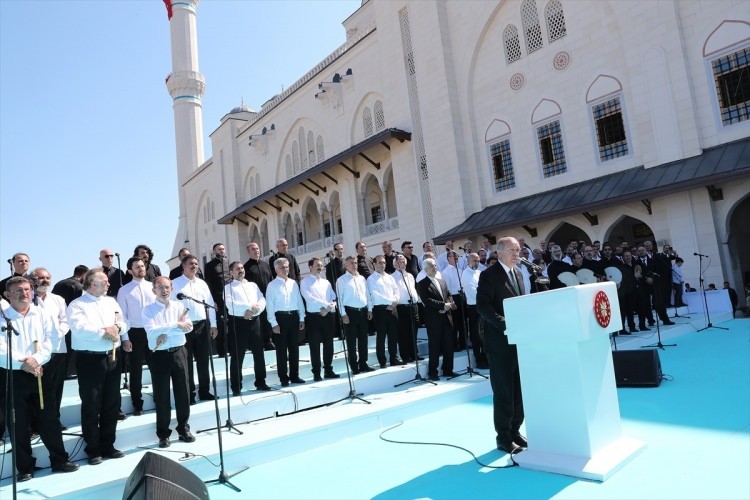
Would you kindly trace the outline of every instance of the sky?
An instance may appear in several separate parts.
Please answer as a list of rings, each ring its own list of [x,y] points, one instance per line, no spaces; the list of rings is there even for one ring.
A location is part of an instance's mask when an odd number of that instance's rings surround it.
[[[164,82],[171,69],[169,25],[163,0],[39,0],[0,0],[0,278],[11,274],[7,261],[18,251],[29,254],[32,267],[47,267],[54,282],[70,276],[75,265],[99,266],[99,251],[105,247],[120,254],[123,268],[138,243],[150,246],[155,254],[154,262],[167,274],[166,261],[171,258],[179,214],[172,103]],[[206,160],[212,155],[208,135],[218,127],[223,116],[242,102],[258,111],[264,102],[294,82],[346,41],[342,22],[359,8],[361,0],[313,1],[203,0],[197,10],[199,65],[207,83],[202,103]]]

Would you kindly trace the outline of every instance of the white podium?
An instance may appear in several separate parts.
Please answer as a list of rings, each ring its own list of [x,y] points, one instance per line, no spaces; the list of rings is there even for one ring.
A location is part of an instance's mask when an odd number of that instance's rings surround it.
[[[504,300],[504,308],[509,342],[517,345],[524,405],[526,431],[529,448],[514,457],[521,467],[595,480],[604,481],[645,447],[643,442],[622,436],[620,416],[609,337],[609,333],[622,329],[616,285],[611,281],[571,287]]]

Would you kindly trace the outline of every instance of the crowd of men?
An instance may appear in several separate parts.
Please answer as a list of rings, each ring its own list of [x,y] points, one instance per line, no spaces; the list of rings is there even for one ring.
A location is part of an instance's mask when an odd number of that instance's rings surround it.
[[[353,375],[424,360],[417,349],[417,329],[425,325],[428,338],[427,378],[432,381],[453,377],[454,352],[471,349],[477,369],[489,369],[495,400],[495,423],[498,449],[512,452],[527,445],[519,430],[524,414],[515,348],[506,341],[502,299],[547,289],[539,277],[548,277],[551,290],[571,285],[565,276],[593,276],[597,280],[617,280],[624,335],[637,330],[646,331],[657,319],[670,326],[666,307],[681,306],[685,284],[681,270],[683,261],[668,244],[658,253],[650,240],[637,245],[571,241],[566,247],[542,241],[533,250],[520,238],[504,237],[494,250],[486,237],[475,252],[471,240],[454,250],[453,241],[445,241],[445,251],[436,255],[431,241],[423,242],[421,256],[415,255],[413,242],[404,240],[397,252],[390,241],[382,242],[382,252],[371,258],[363,240],[356,243],[353,255],[346,256],[340,242],[324,258],[310,258],[305,278],[283,237],[268,261],[262,259],[258,242],[247,244],[247,262],[229,261],[223,243],[213,245],[212,258],[201,273],[199,260],[186,248],[179,250],[180,265],[164,277],[147,245],[137,245],[124,271],[113,265],[115,253],[106,248],[99,253],[100,267],[76,266],[73,275],[51,287],[52,277],[45,267],[31,270],[27,253],[13,255],[13,276],[0,281],[3,321],[18,334],[0,338],[0,435],[4,434],[8,411],[6,387],[12,387],[16,413],[15,427],[9,429],[17,451],[18,481],[32,479],[35,464],[29,442],[30,432],[37,432],[47,447],[54,472],[73,472],[79,467],[69,461],[62,442],[60,408],[64,379],[78,378],[83,439],[90,466],[125,455],[115,447],[117,421],[121,419],[120,375],[127,372],[134,416],[143,415],[142,371],[144,363],[150,368],[156,409],[156,432],[160,447],[170,446],[170,384],[173,389],[179,440],[194,442],[189,426],[190,406],[201,400],[217,399],[210,391],[209,358],[212,352],[231,357],[230,382],[232,397],[243,392],[242,366],[247,349],[252,352],[256,390],[268,392],[264,351],[275,350],[280,386],[306,383],[299,370],[299,345],[309,343],[313,381],[340,378],[333,368],[334,337],[345,340],[347,369]],[[368,335],[376,335],[374,364],[368,352]],[[535,274],[519,262],[522,257],[543,269]]]

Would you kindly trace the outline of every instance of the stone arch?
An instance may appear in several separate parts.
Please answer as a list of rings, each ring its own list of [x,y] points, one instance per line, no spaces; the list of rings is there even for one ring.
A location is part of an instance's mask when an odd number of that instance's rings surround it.
[[[382,183],[386,198],[387,217],[390,219],[398,216],[398,211],[396,199],[392,164],[389,164],[384,170]]]
[[[303,233],[306,239],[305,243],[319,240],[323,237],[321,227],[321,217],[317,203],[312,198],[308,197],[300,205],[303,216],[302,222],[303,224]]]
[[[379,222],[383,219],[384,215],[383,197],[381,187],[379,181],[375,176],[370,174],[365,176],[362,181],[361,188],[363,199],[363,203],[365,224],[368,225]]]
[[[634,246],[646,240],[655,241],[654,233],[651,227],[644,221],[635,217],[624,214],[615,221],[605,233],[605,241],[609,241],[614,246],[619,246],[623,241],[627,241],[630,247]]]
[[[590,103],[608,95],[614,94],[622,91],[623,87],[620,81],[616,78],[610,75],[599,74],[594,80],[587,89],[586,96],[586,103]]]
[[[709,35],[703,45],[703,56],[708,57],[732,46],[750,40],[750,22],[742,20],[723,20]]]
[[[733,272],[733,279],[727,276],[734,288],[740,293],[742,284],[750,283],[750,221],[750,194],[740,199],[729,209],[726,221],[727,231],[727,243],[731,261],[729,267]]]
[[[356,107],[351,120],[350,129],[351,144],[355,144],[362,141],[365,137],[364,124],[364,118],[365,108],[369,109],[370,115],[370,121],[373,133],[375,130],[375,118],[372,113],[372,111],[376,101],[386,102],[381,94],[373,92],[369,92],[362,97]],[[385,123],[385,118],[383,118],[383,123]]]
[[[547,98],[543,98],[535,107],[532,113],[531,120],[531,124],[536,124],[562,114],[561,106],[556,102]]]
[[[578,226],[562,220],[554,229],[550,231],[546,241],[552,241],[561,246],[564,253],[569,242],[574,239],[577,241],[583,240],[590,244],[593,240],[586,231]]]

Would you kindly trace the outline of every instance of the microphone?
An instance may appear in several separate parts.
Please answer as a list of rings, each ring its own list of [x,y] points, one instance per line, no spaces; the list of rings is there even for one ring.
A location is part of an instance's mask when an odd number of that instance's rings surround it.
[[[120,254],[116,252],[113,254],[118,257],[120,256]]]
[[[542,268],[539,266],[520,256],[517,260],[531,271],[537,272],[541,272]]]
[[[11,259],[7,259],[7,262],[8,264],[12,264],[13,260]]]
[[[181,292],[177,294],[176,297],[179,300],[184,300],[186,299],[194,301],[197,300],[193,298],[188,296]]]
[[[693,255],[696,256],[708,258],[710,256],[702,254],[696,252],[695,251]]]

